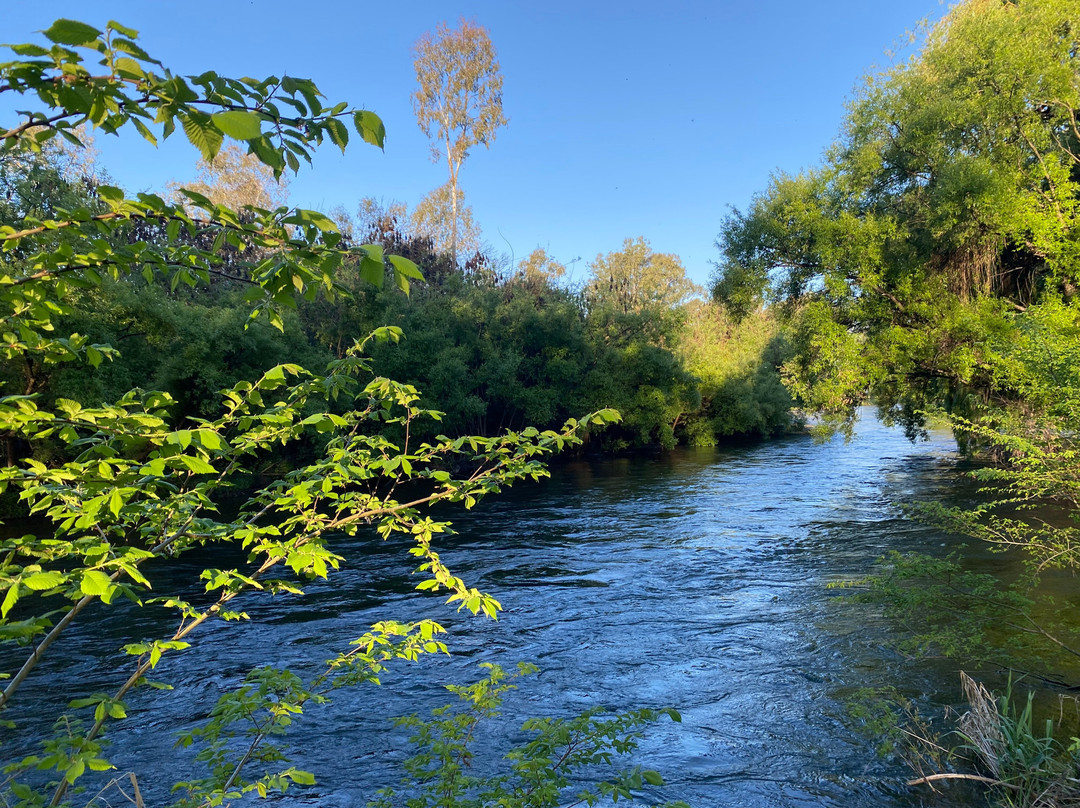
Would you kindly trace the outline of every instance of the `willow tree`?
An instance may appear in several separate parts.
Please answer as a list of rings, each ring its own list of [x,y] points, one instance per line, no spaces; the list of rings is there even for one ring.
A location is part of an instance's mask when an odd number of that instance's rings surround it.
[[[1025,392],[1010,381],[1019,330],[1030,328],[1033,307],[1065,300],[1074,306],[1080,282],[1077,218],[1080,207],[1080,69],[1075,32],[1080,31],[1079,0],[966,1],[928,30],[919,53],[870,79],[852,104],[840,137],[822,166],[799,176],[778,176],[745,212],[736,212],[724,224],[718,243],[722,255],[712,292],[734,313],[750,311],[764,299],[783,301],[795,320],[796,359],[788,366],[789,380],[804,406],[848,419],[868,395],[916,432],[927,410],[939,409],[973,418],[992,408],[1024,407]]]
[[[418,88],[412,98],[419,126],[432,142],[432,158],[435,163],[445,159],[448,171],[448,195],[450,202],[450,251],[456,261],[459,223],[459,172],[472,147],[478,145],[490,146],[499,127],[507,123],[502,106],[502,77],[494,48],[486,28],[462,19],[457,28],[451,29],[441,22],[434,33],[427,32],[415,44],[415,66]]]

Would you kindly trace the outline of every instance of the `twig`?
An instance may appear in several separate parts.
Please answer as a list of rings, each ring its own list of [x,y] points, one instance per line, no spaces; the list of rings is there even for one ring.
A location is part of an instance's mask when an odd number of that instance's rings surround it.
[[[978,775],[961,773],[939,773],[937,774],[929,775],[907,781],[906,785],[911,786],[922,784],[929,784],[934,781],[949,779],[960,779],[977,781],[1018,791],[1021,790],[1019,786],[996,779]]]

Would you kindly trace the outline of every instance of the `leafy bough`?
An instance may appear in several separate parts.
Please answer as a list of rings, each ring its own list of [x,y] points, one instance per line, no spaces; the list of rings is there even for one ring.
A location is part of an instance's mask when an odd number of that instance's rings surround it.
[[[410,439],[413,423],[440,415],[421,406],[416,388],[373,375],[363,349],[372,340],[399,340],[399,329],[381,328],[318,373],[287,363],[225,389],[218,417],[174,424],[169,394],[135,389],[106,405],[43,397],[38,370],[64,361],[101,365],[118,354],[114,347],[61,331],[69,292],[142,276],[145,283],[197,286],[219,276],[249,285],[253,313],[284,329],[283,311],[319,294],[344,294],[333,274],[345,261],[358,262],[362,278],[379,285],[388,271],[403,290],[421,274],[413,264],[371,245],[348,247],[331,221],[318,212],[287,208],[230,210],[190,191],[180,206],[146,193],[129,200],[118,188],[99,187],[93,205],[55,212],[50,218],[0,222],[0,358],[27,383],[0,396],[0,431],[9,453],[0,488],[15,492],[28,512],[49,522],[46,533],[0,540],[0,643],[25,649],[12,670],[0,672],[0,711],[17,703],[23,686],[76,620],[122,600],[174,614],[176,629],[163,637],[131,637],[118,660],[112,692],[75,693],[39,752],[5,766],[0,798],[23,806],[60,805],[89,772],[109,771],[102,735],[109,723],[127,718],[127,701],[135,687],[157,685],[148,678],[166,655],[197,652],[199,629],[210,622],[246,620],[240,596],[302,592],[302,581],[328,577],[342,563],[333,538],[373,529],[384,538],[405,533],[422,577],[418,589],[442,593],[461,610],[496,617],[498,601],[459,579],[442,561],[433,543],[450,525],[426,515],[425,506],[446,501],[470,506],[514,481],[545,476],[544,456],[580,441],[582,430],[616,420],[613,411],[598,412],[557,431],[524,430],[495,437]],[[209,161],[230,136],[276,173],[297,167],[324,138],[343,148],[350,140],[346,120],[365,141],[382,146],[383,126],[373,113],[324,102],[314,82],[296,78],[230,79],[211,73],[181,78],[164,69],[135,43],[136,31],[111,21],[103,30],[62,19],[43,32],[49,44],[11,45],[17,59],[0,63],[0,93],[37,101],[14,123],[0,127],[0,159],[30,159],[57,135],[79,145],[76,128],[86,124],[112,135],[130,127],[155,144],[179,128]],[[307,703],[325,701],[336,688],[374,681],[389,661],[446,651],[437,622],[382,620],[330,661],[312,682],[265,665],[219,704],[207,725],[186,737],[200,745],[211,776],[185,784],[192,804],[215,805],[249,791],[263,793],[314,778],[288,765],[273,742]],[[243,549],[247,563],[200,573],[207,597],[198,603],[155,590],[154,582],[169,561],[195,548],[225,545]],[[279,479],[257,484],[259,465],[293,448],[305,461]],[[236,747],[237,722],[245,722],[246,748]],[[246,772],[257,763],[269,768],[252,781]],[[87,54],[101,69],[88,69]]]
[[[47,516],[56,532],[44,538],[28,536],[2,541],[0,638],[35,645],[3,690],[0,706],[11,702],[23,681],[77,615],[94,602],[111,603],[118,597],[176,612],[178,626],[171,637],[129,644],[125,650],[137,660],[116,692],[97,701],[93,724],[83,738],[89,753],[59,760],[28,758],[26,766],[54,763],[72,783],[100,750],[90,746],[109,719],[123,717],[123,701],[131,689],[144,682],[163,654],[187,649],[194,633],[206,621],[245,619],[231,604],[243,592],[302,593],[294,578],[272,577],[285,569],[302,578],[326,577],[343,559],[333,549],[333,537],[373,526],[384,539],[399,532],[410,536],[423,579],[417,589],[446,592],[448,603],[495,618],[500,606],[494,598],[468,586],[444,565],[432,542],[450,526],[423,514],[420,507],[444,500],[468,506],[515,480],[545,476],[541,457],[579,441],[582,428],[614,420],[612,411],[598,412],[557,432],[529,429],[496,437],[447,438],[412,446],[407,434],[416,418],[437,418],[439,413],[419,407],[415,388],[378,377],[362,382],[370,369],[359,342],[345,358],[331,362],[326,375],[314,375],[294,365],[275,366],[254,383],[241,382],[226,392],[223,415],[191,429],[170,429],[165,418],[166,394],[131,395],[112,407],[83,409],[73,401],[58,401],[57,412],[42,411],[26,396],[0,405],[19,410],[19,423],[10,423],[26,441],[56,438],[78,452],[74,459],[53,468],[34,460],[0,471],[0,485],[16,487],[31,513]],[[215,543],[232,543],[248,552],[245,569],[206,569],[200,574],[207,592],[217,595],[213,604],[201,608],[181,599],[154,595],[145,562]],[[330,667],[354,671],[336,683],[372,676],[386,656],[405,657],[446,649],[432,638],[443,629],[429,620],[405,626],[390,621],[357,641],[365,650],[341,655]],[[253,493],[233,520],[220,517],[220,500],[254,463],[285,445],[324,438],[321,456]],[[360,406],[340,413],[311,406],[335,398],[355,399]],[[380,433],[387,426],[403,429],[406,438],[399,446]],[[398,339],[401,333],[391,327],[376,332],[371,339]],[[395,493],[404,480],[413,496],[403,502]],[[69,604],[57,609],[55,595]]]

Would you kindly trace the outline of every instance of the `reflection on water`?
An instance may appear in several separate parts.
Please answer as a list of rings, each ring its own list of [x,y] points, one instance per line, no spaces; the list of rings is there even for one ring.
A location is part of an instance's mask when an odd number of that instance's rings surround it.
[[[959,478],[951,438],[942,434],[919,446],[872,421],[863,423],[856,442],[818,444],[802,436],[739,449],[678,451],[651,458],[580,461],[559,466],[552,481],[520,487],[468,513],[452,513],[459,534],[448,541],[442,557],[467,581],[498,596],[507,610],[498,623],[463,617],[411,591],[410,564],[400,545],[353,540],[341,549],[350,564],[328,584],[311,585],[304,600],[243,603],[253,622],[213,628],[202,635],[199,654],[179,655],[160,666],[156,676],[178,684],[175,693],[139,692],[132,702],[132,719],[113,733],[113,755],[119,765],[158,773],[148,801],[165,802],[164,784],[194,773],[171,748],[174,732],[196,720],[269,649],[276,664],[310,670],[377,619],[435,617],[451,629],[453,659],[401,668],[380,687],[343,694],[299,723],[292,737],[299,767],[315,770],[321,785],[304,798],[321,804],[363,805],[377,786],[397,783],[404,743],[387,719],[447,702],[442,683],[475,678],[477,661],[535,661],[543,670],[507,703],[507,715],[568,714],[590,707],[675,706],[684,723],[658,725],[643,744],[642,759],[668,779],[662,796],[702,806],[911,806],[919,803],[901,784],[908,772],[874,756],[871,741],[852,735],[843,720],[842,697],[857,686],[901,683],[911,694],[955,692],[951,672],[904,666],[877,643],[885,630],[867,610],[837,607],[825,584],[865,573],[875,557],[890,549],[929,549],[945,538],[901,519],[894,503],[948,497]],[[112,686],[112,660],[101,656],[101,633],[109,650],[131,636],[163,632],[167,625],[151,611],[130,609],[101,616],[91,633],[84,624],[23,691],[24,706],[44,702],[76,680],[96,690]]]

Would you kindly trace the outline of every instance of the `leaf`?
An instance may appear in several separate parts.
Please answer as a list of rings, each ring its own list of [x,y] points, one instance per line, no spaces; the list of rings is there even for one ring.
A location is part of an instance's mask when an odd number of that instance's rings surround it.
[[[8,613],[15,605],[19,598],[19,581],[17,580],[12,582],[7,592],[3,602],[0,606],[0,618],[6,618]]]
[[[187,198],[198,207],[208,210],[213,208],[213,204],[207,196],[187,188],[180,188],[179,192]]]
[[[653,770],[643,770],[641,773],[642,779],[648,784],[654,786],[660,786],[664,785],[664,781],[661,775],[657,772]]]
[[[303,770],[291,769],[285,774],[294,782],[301,785],[314,785],[316,781],[314,774]]]
[[[57,19],[49,28],[42,32],[51,42],[75,46],[90,44],[100,36],[103,32],[84,23],[67,19]]]
[[[200,458],[187,455],[181,455],[178,459],[192,472],[196,474],[212,474],[216,473],[214,467],[204,460]]]
[[[45,571],[26,576],[21,583],[31,590],[38,591],[46,590],[64,584],[65,578],[60,572],[52,571]]]
[[[86,764],[83,759],[76,759],[65,773],[64,780],[69,784],[73,784],[85,772]]]
[[[109,508],[114,516],[118,516],[124,504],[124,500],[123,497],[118,489],[114,489],[111,494],[109,500]]]
[[[25,44],[15,44],[9,46],[12,51],[19,56],[34,57],[46,56],[50,52],[41,46],[28,43]]]
[[[112,583],[109,576],[105,573],[99,570],[86,570],[83,575],[80,587],[84,595],[91,596],[104,596],[112,587]]]
[[[211,162],[220,150],[224,139],[222,134],[211,122],[210,117],[201,112],[191,111],[180,116],[185,134],[190,142],[195,146],[206,161]]]
[[[122,203],[125,197],[124,192],[119,188],[105,185],[101,185],[96,188],[98,196],[112,206],[116,206]]]
[[[323,232],[338,233],[339,229],[336,223],[327,216],[318,211],[305,209],[297,209],[294,214],[296,219],[303,223],[313,225]]]
[[[367,142],[380,148],[384,148],[385,134],[385,127],[381,119],[373,112],[366,110],[359,110],[354,115],[354,124],[357,132]]]
[[[240,110],[229,110],[216,113],[211,116],[211,120],[216,127],[227,136],[240,140],[248,140],[261,137],[261,117],[255,112]]]
[[[127,57],[123,57],[115,60],[114,66],[118,74],[125,77],[140,79],[145,77],[145,72],[139,63],[133,59]]]
[[[384,265],[381,261],[377,261],[365,254],[361,262],[359,269],[360,278],[378,288],[382,288],[385,274],[385,269]]]
[[[220,450],[223,446],[219,435],[215,431],[208,429],[200,429],[195,431],[201,445],[211,450]]]
[[[344,154],[349,138],[348,128],[336,118],[331,118],[326,121],[325,128],[332,142],[340,148]]]
[[[387,258],[396,272],[408,278],[420,280],[424,279],[422,272],[416,264],[403,256],[391,255]]]
[[[260,161],[272,169],[275,177],[279,178],[286,165],[281,150],[275,147],[267,135],[247,141],[249,150]]]
[[[110,20],[107,24],[107,28],[117,32],[132,39],[136,39],[138,36],[138,30],[125,26],[114,20]]]

